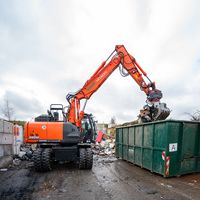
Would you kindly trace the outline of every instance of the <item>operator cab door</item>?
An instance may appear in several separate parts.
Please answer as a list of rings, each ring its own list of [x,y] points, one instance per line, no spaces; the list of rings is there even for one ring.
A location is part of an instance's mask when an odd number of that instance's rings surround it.
[[[83,119],[82,122],[82,126],[81,137],[84,143],[85,142],[94,142],[95,140],[96,134],[95,125],[93,119],[90,115],[86,114]]]

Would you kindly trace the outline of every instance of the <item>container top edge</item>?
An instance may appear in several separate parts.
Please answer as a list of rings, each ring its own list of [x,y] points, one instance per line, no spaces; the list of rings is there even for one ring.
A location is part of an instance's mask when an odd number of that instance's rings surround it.
[[[144,123],[131,125],[120,125],[115,127],[118,128],[125,128],[139,126],[147,125],[152,124],[157,124],[161,123],[174,122],[183,123],[187,123],[200,124],[200,121],[194,121],[184,120],[180,120],[169,119],[165,120],[159,120],[157,121]]]

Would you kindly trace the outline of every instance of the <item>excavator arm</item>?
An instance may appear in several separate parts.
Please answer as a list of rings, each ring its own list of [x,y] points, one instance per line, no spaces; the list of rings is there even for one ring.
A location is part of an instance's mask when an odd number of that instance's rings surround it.
[[[150,80],[145,72],[136,61],[134,57],[129,54],[126,49],[123,45],[116,45],[115,49],[107,59],[108,60],[104,61],[92,76],[84,85],[80,90],[73,94],[69,93],[66,97],[69,103],[69,107],[67,115],[67,121],[74,123],[77,127],[81,127],[81,122],[84,116],[84,111],[87,101],[92,95],[92,94],[98,90],[98,89],[112,73],[115,69],[121,66],[121,72],[123,76],[130,75],[135,81],[139,86],[142,91],[147,95],[147,100],[148,104],[147,108],[151,109],[151,117],[150,115],[151,120],[164,119],[168,116],[170,112],[168,108],[166,108],[166,104],[161,106],[159,101],[162,97],[162,94],[160,90],[156,89],[155,83]],[[86,100],[84,105],[82,111],[80,111],[80,102],[83,98]],[[147,77],[146,78],[149,82],[147,84],[143,77]],[[128,72],[124,72],[124,68],[126,71]]]

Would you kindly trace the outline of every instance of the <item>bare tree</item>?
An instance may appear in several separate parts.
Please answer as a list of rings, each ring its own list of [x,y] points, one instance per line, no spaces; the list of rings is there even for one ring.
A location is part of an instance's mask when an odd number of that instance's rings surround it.
[[[14,109],[11,104],[8,98],[5,98],[3,104],[1,108],[1,111],[4,117],[9,121],[11,121],[13,119],[14,115]]]
[[[192,114],[188,113],[187,114],[191,117],[191,121],[200,121],[200,110],[198,110]]]
[[[112,118],[111,116],[110,124],[111,124],[115,125],[116,123],[116,119],[114,115]]]

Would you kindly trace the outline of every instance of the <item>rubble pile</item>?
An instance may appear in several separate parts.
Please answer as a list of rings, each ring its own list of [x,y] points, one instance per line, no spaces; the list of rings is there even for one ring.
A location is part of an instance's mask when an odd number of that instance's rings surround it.
[[[31,161],[33,152],[32,147],[31,145],[26,145],[22,144],[24,145],[20,145],[20,149],[17,155],[16,153],[13,157],[12,166],[20,166],[22,161]]]
[[[93,147],[93,153],[99,155],[103,156],[108,155],[114,155],[115,153],[115,139],[108,135],[103,133],[100,131],[99,131],[96,141],[95,145]]]
[[[7,156],[5,160],[4,158],[4,164],[3,162],[0,168],[0,172],[5,172],[9,169],[15,168],[20,169],[23,167],[26,168],[32,167],[33,163],[28,161],[32,161],[33,150],[33,146],[31,145],[20,145],[20,150],[19,148],[18,154],[16,154],[11,156]],[[26,162],[23,162],[24,161]]]
[[[15,155],[15,158],[22,160],[31,160],[33,152],[33,150],[32,145],[22,145],[20,146],[20,150],[18,154],[19,155]]]

